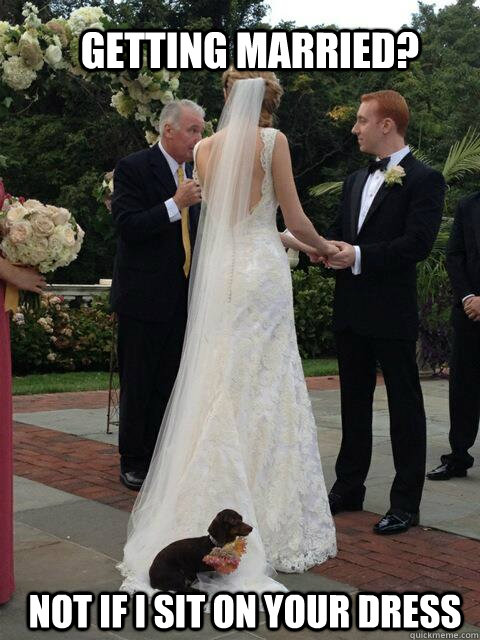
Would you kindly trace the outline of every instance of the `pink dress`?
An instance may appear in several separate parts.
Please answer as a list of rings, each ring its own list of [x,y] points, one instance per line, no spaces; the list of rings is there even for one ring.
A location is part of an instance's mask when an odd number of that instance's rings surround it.
[[[0,279],[0,604],[9,600],[14,590],[13,563],[13,458],[12,435],[12,407],[11,384],[11,367],[9,321],[8,314],[4,312],[4,295],[5,285]]]

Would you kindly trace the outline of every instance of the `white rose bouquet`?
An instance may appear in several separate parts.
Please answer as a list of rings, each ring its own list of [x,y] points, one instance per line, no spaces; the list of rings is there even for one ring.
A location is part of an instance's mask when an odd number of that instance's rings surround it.
[[[17,198],[7,195],[0,210],[0,252],[12,263],[36,268],[41,273],[51,272],[60,267],[66,266],[76,259],[82,245],[84,237],[84,232],[67,209],[50,205],[45,205],[36,200],[30,199]]]

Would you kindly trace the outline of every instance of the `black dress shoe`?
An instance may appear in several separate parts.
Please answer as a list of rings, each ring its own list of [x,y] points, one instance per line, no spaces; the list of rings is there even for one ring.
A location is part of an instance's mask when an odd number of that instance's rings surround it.
[[[144,472],[136,471],[120,471],[120,481],[128,488],[134,491],[139,491],[145,479],[146,475]]]
[[[454,477],[465,477],[467,474],[467,470],[455,466],[448,462],[443,463],[431,471],[427,473],[426,477],[430,480],[448,480]]]
[[[356,496],[343,496],[333,491],[331,491],[328,496],[329,503],[332,515],[335,515],[343,511],[358,511],[363,509],[363,503],[364,493]]]
[[[399,510],[395,510],[395,511],[387,513],[378,523],[374,525],[373,530],[375,533],[383,535],[396,534],[407,531],[410,527],[418,525],[419,521],[419,514],[406,512]]]

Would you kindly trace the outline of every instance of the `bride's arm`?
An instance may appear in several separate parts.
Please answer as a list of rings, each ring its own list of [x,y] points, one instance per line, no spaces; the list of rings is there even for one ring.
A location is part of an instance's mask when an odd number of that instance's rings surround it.
[[[332,255],[337,252],[336,248],[317,233],[313,225],[304,212],[299,200],[293,176],[290,153],[287,139],[283,133],[278,132],[276,137],[272,160],[272,172],[275,191],[283,216],[286,227],[293,235],[295,239],[322,255]]]
[[[311,246],[301,242],[287,229],[284,231],[279,233],[281,241],[285,248],[289,248],[309,254],[315,253],[315,248]]]

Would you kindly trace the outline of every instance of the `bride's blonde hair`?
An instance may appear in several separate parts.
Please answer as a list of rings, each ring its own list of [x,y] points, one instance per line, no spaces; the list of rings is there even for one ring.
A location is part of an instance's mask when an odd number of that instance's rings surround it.
[[[259,123],[259,127],[272,127],[273,115],[279,105],[283,91],[278,79],[273,72],[263,71],[239,71],[232,66],[224,72],[222,76],[222,85],[227,95],[228,95],[235,81],[237,80],[253,78],[263,78],[265,82],[265,91]]]

